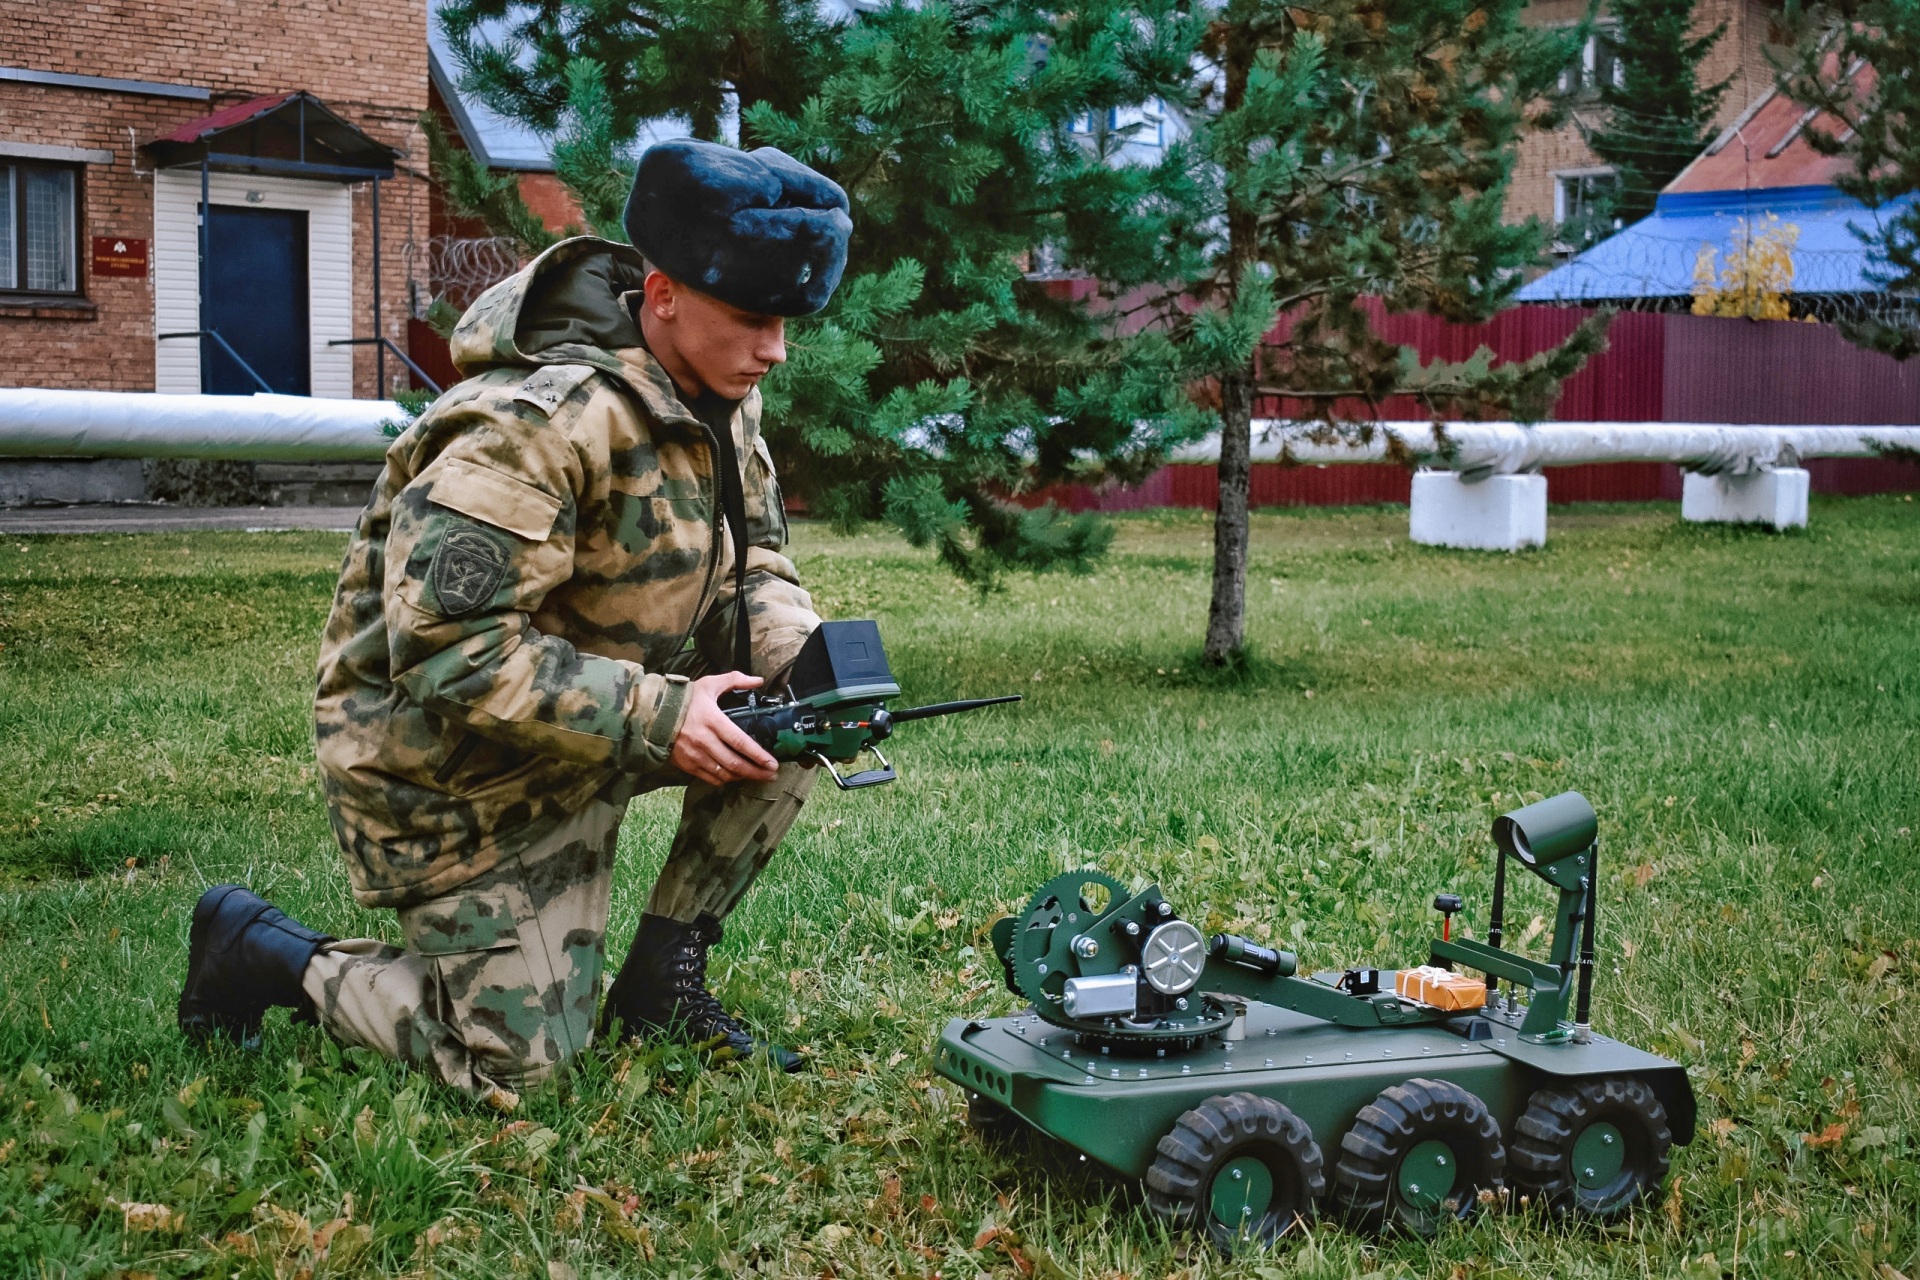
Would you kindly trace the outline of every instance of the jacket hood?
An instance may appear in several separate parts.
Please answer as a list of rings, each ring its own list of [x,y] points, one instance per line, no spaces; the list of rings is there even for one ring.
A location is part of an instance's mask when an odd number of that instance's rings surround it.
[[[593,365],[622,382],[637,396],[657,423],[703,431],[707,429],[684,403],[666,371],[647,349],[626,297],[642,288],[646,267],[641,254],[632,247],[593,237],[576,237],[551,246],[520,271],[488,288],[464,313],[450,340],[451,357],[463,379],[498,367],[536,367],[560,363]],[[745,400],[751,423],[758,423],[759,391],[756,387]]]
[[[575,237],[551,246],[518,272],[488,288],[464,313],[449,342],[452,360],[463,378],[500,366],[538,366],[556,358],[601,364],[616,372],[620,361],[611,353],[642,346],[641,334],[622,296],[643,286],[645,262],[633,247],[593,237]],[[566,347],[565,353],[551,353],[555,347]]]

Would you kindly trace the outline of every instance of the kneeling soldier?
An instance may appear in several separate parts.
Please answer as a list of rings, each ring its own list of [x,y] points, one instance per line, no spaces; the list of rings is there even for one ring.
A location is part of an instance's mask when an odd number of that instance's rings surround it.
[[[267,1007],[291,1006],[343,1040],[419,1065],[477,1096],[506,1104],[585,1047],[594,1033],[617,834],[630,798],[661,786],[686,786],[680,826],[599,1026],[768,1053],[788,1071],[799,1059],[756,1040],[705,988],[706,957],[725,920],[796,817],[814,782],[810,766],[777,764],[724,716],[719,699],[768,681],[777,686],[818,619],[787,557],[781,495],[760,430],[758,380],[785,358],[784,319],[824,308],[843,272],[851,224],[841,188],[780,152],[673,141],[643,153],[624,219],[634,248],[586,237],[561,242],[474,302],[451,339],[465,381],[443,395],[388,449],[385,473],[349,547],[321,649],[316,747],[334,828],[360,905],[397,909],[405,948],[312,932],[239,885],[211,888],[195,908],[179,1024],[190,1034],[254,1038]]]

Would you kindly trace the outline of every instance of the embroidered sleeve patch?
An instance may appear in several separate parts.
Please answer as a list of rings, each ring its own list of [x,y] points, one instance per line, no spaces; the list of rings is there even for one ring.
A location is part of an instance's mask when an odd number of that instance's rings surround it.
[[[450,618],[461,617],[474,611],[490,600],[500,585],[509,564],[508,552],[499,542],[476,529],[457,527],[448,532],[435,553],[428,570],[428,583],[443,615]]]

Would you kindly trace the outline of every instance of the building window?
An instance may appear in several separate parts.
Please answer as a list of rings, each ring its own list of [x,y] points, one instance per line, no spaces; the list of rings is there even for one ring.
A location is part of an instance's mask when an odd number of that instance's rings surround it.
[[[1144,107],[1110,108],[1102,115],[1092,112],[1079,113],[1069,121],[1069,133],[1081,136],[1108,136],[1126,131],[1121,140],[1125,144],[1145,145],[1158,148],[1165,145],[1165,117],[1151,106]]]
[[[1556,225],[1585,222],[1610,203],[1610,198],[1618,184],[1617,175],[1609,168],[1555,173],[1555,199],[1554,220]]]
[[[1164,117],[1156,108],[1156,104],[1122,109],[1115,108],[1110,116],[1110,128],[1115,131],[1128,130],[1127,141],[1132,144],[1159,148],[1165,145]]]
[[[78,294],[80,287],[77,248],[78,243],[79,175],[76,167],[0,160],[0,291],[46,294]]]
[[[1574,63],[1560,70],[1558,87],[1563,96],[1588,98],[1597,96],[1602,86],[1609,84],[1617,88],[1624,86],[1625,70],[1618,51],[1617,26],[1603,25],[1591,31],[1584,42]]]
[[[1599,242],[1621,228],[1622,222],[1612,211],[1619,178],[1612,170],[1603,167],[1553,173],[1555,241],[1552,249],[1559,254],[1577,253]]]

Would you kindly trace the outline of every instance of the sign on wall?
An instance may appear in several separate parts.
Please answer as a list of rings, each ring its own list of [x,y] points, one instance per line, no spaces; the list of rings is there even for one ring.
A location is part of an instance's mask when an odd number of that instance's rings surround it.
[[[91,271],[94,276],[145,278],[149,272],[149,240],[125,237],[97,236],[92,238],[92,260]]]

